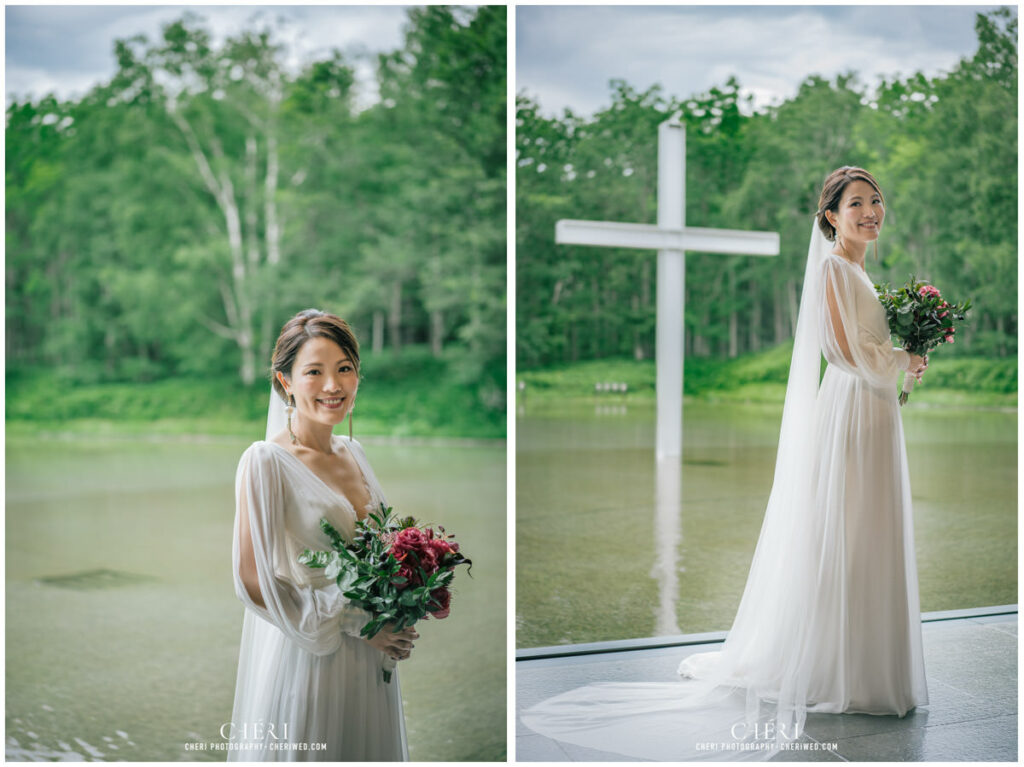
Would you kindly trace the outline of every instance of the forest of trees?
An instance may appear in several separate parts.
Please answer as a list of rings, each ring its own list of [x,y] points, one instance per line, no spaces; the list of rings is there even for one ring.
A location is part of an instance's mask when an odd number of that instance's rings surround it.
[[[546,118],[528,94],[520,94],[517,106],[516,152],[517,356],[519,368],[615,356],[651,358],[654,344],[654,253],[554,245],[554,221],[563,218],[655,223],[657,125],[679,110],[687,127],[686,223],[693,226],[779,231],[783,250],[778,258],[688,254],[685,297],[686,355],[729,358],[787,341],[793,334],[809,237],[821,183],[828,172],[844,164],[871,169],[886,195],[887,217],[876,265],[869,250],[869,271],[876,280],[902,284],[910,274],[929,279],[958,300],[972,298],[974,309],[957,344],[942,353],[1014,357],[1017,343],[1017,14],[1002,9],[976,17],[977,52],[944,75],[930,78],[921,74],[884,81],[869,90],[850,72],[831,81],[810,75],[789,101],[747,117],[741,109],[740,83],[733,79],[703,95],[680,99],[665,95],[658,86],[639,93],[623,81],[612,82],[612,105],[588,119],[567,112],[559,118]]]
[[[177,376],[228,376],[247,384],[264,382],[272,345],[283,322],[297,310],[312,306],[336,312],[351,321],[368,354],[387,354],[413,344],[457,369],[493,408],[502,409],[505,384],[506,142],[506,10],[500,6],[469,8],[433,6],[409,9],[402,48],[375,58],[379,101],[364,109],[357,108],[355,63],[336,51],[292,73],[272,29],[253,28],[215,45],[201,18],[189,15],[166,27],[159,41],[138,36],[116,42],[117,74],[79,99],[64,101],[51,96],[12,102],[7,109],[6,349],[8,370],[56,365],[70,382],[144,381]]]

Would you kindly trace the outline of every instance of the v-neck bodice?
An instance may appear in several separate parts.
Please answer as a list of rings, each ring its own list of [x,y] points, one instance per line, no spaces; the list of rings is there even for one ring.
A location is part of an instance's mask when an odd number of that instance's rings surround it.
[[[282,446],[268,441],[259,441],[251,444],[249,461],[258,465],[263,502],[274,507],[272,516],[278,543],[282,547],[274,562],[279,574],[296,583],[326,584],[322,571],[298,565],[297,559],[304,549],[325,550],[330,549],[330,541],[320,526],[321,519],[326,519],[347,540],[353,539],[356,523],[360,516],[348,498],[325,483],[312,469]],[[334,437],[345,442],[357,464],[369,491],[371,510],[387,503],[378,481],[359,443],[343,437]]]
[[[361,520],[370,512],[377,508],[379,501],[368,477],[367,467],[363,465],[361,458],[349,446],[348,451],[354,463],[370,499],[362,510],[362,514],[345,494],[329,484],[307,464],[284,447],[274,442],[267,441],[280,453],[286,455],[298,466],[305,470],[313,480],[323,488],[325,492],[341,501],[346,508],[353,514],[356,520]],[[338,455],[338,449],[341,445],[343,438],[332,435],[332,450],[334,455]]]

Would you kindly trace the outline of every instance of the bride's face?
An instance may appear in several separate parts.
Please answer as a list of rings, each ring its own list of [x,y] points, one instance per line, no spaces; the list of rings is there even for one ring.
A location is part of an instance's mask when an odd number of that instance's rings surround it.
[[[884,219],[885,211],[881,196],[868,182],[857,180],[847,185],[843,192],[837,211],[833,214],[840,239],[846,242],[869,242],[877,239]]]
[[[287,391],[294,396],[296,413],[301,419],[308,419],[332,426],[344,420],[353,407],[359,382],[358,370],[348,354],[332,340],[322,337],[314,337],[304,343],[297,353],[290,377],[284,377],[283,383]]]

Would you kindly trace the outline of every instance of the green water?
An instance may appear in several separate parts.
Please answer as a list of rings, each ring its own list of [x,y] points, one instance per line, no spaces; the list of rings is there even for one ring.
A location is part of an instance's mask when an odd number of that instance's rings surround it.
[[[15,760],[225,760],[225,753],[185,751],[187,741],[220,742],[219,727],[231,717],[243,608],[234,594],[230,569],[234,470],[246,443],[82,442],[8,440],[6,468],[6,757]],[[368,444],[367,453],[396,511],[441,523],[455,533],[474,563],[472,578],[459,573],[450,618],[422,623],[416,650],[400,667],[411,759],[418,760],[505,760],[506,594],[505,448],[501,447],[407,447]]]
[[[781,406],[687,403],[684,418],[684,449],[677,511],[657,514],[653,406],[616,404],[611,396],[606,404],[520,408],[517,421],[516,522],[517,647],[533,647],[681,633],[728,630],[740,601],[772,482]],[[903,412],[914,508],[915,537],[922,612],[1017,602],[1017,412],[931,410],[910,408]]]

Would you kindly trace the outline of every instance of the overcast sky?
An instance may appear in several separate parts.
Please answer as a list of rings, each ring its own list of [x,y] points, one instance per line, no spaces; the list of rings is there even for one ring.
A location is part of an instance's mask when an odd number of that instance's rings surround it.
[[[286,20],[279,41],[289,43],[290,67],[329,53],[334,46],[348,52],[367,51],[389,51],[401,46],[406,6],[143,6],[6,6],[6,11],[6,75],[5,88],[8,104],[13,95],[39,97],[52,90],[62,97],[81,96],[97,83],[109,79],[116,69],[113,53],[114,40],[142,33],[152,40],[158,39],[162,25],[179,18],[186,11],[192,11],[206,18],[215,43],[243,28],[255,14],[270,23],[278,18]],[[357,72],[366,98],[373,99],[371,66],[362,65]]]
[[[931,75],[950,70],[962,58],[975,52],[974,15],[999,6],[712,6],[703,6],[518,6],[517,11],[517,91],[537,99],[544,114],[555,117],[566,107],[586,116],[610,104],[608,81],[619,77],[640,91],[660,83],[665,94],[685,98],[704,93],[735,74],[744,94],[753,93],[756,108],[791,97],[805,77],[816,73],[830,78],[839,73],[855,69],[867,85],[875,84],[878,75],[911,74],[919,70]]]

